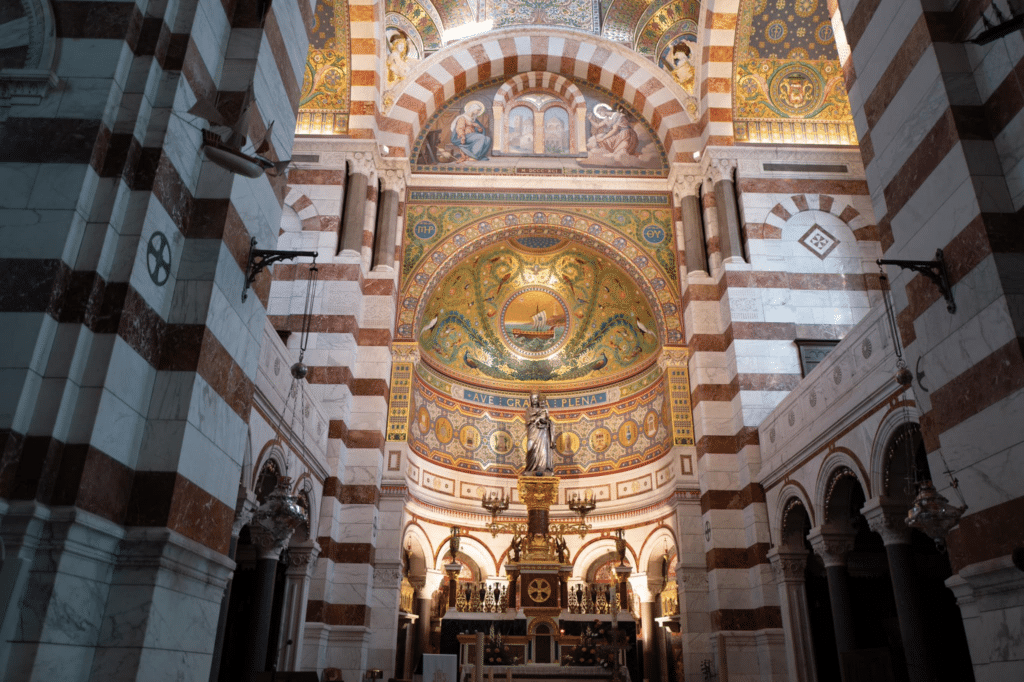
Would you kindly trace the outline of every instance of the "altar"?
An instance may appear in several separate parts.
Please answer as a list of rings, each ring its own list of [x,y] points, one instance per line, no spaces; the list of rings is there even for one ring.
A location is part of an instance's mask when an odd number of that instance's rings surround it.
[[[571,680],[575,682],[604,682],[612,679],[613,671],[599,666],[564,666],[548,664],[530,664],[514,666],[483,666],[481,680],[485,682],[501,682],[505,681],[524,682],[550,682],[556,680]],[[462,666],[460,679],[475,680],[475,667],[472,663]],[[628,670],[623,669],[621,678],[624,682],[629,682]]]

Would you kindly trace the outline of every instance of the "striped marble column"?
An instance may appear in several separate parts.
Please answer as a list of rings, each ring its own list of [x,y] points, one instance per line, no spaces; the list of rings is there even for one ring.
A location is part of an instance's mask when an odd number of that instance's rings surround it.
[[[999,22],[989,2],[966,2],[936,6],[916,0],[900,3],[848,0],[838,6],[852,53],[844,68],[880,234],[886,258],[929,260],[942,248],[957,309],[952,315],[937,287],[920,274],[890,266],[897,304],[900,332],[910,366],[920,378],[915,388],[923,410],[921,426],[932,472],[954,469],[969,508],[948,539],[951,564],[966,604],[973,589],[991,590],[1000,585],[1019,594],[1020,580],[1008,557],[1012,549],[1024,544],[1024,527],[1013,521],[1024,513],[1024,480],[1010,463],[1022,440],[1019,429],[1006,428],[1007,415],[1019,414],[1024,406],[1024,318],[1015,281],[1023,265],[1020,228],[1024,198],[1020,143],[1023,120],[1020,74],[1024,68],[1019,31],[981,46],[965,42],[985,31],[984,12],[989,23]],[[981,623],[987,619],[1020,621],[1024,608],[1006,600],[984,600],[980,617],[965,620],[976,677],[1024,675],[1024,643],[991,637]],[[955,500],[945,476],[935,476],[940,492]]]

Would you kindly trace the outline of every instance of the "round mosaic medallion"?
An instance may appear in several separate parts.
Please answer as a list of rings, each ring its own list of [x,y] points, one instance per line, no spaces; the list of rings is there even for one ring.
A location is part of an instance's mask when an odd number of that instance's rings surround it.
[[[651,410],[646,415],[644,419],[644,434],[649,438],[654,438],[658,429],[658,416],[655,411]]]
[[[832,42],[834,38],[834,31],[831,22],[821,22],[815,32],[815,37],[818,43],[823,44],[828,44]]]
[[[806,17],[811,15],[817,8],[818,4],[817,0],[796,0],[794,4],[794,9],[797,15],[801,17]]]
[[[481,442],[480,432],[475,426],[469,425],[465,425],[460,429],[459,436],[460,443],[466,450],[473,451],[477,449]]]
[[[452,424],[446,417],[439,417],[435,423],[435,433],[438,440],[441,444],[446,444],[450,443],[454,435]]]
[[[567,305],[555,291],[544,287],[535,286],[524,288],[509,298],[501,308],[500,327],[503,338],[512,350],[527,357],[535,358],[546,357],[556,352],[568,340],[569,311]]]
[[[413,230],[416,237],[422,240],[428,240],[434,237],[437,231],[437,226],[432,222],[428,220],[421,220],[415,224]]]
[[[611,433],[606,427],[600,427],[591,432],[589,439],[590,448],[595,452],[603,452],[608,449],[611,443]]]
[[[765,30],[765,36],[770,43],[779,43],[786,37],[787,29],[785,22],[781,20],[774,20],[768,24]]]
[[[789,63],[774,73],[769,82],[769,97],[772,104],[787,115],[795,117],[805,116],[817,109],[824,95],[824,89],[821,77],[810,67],[801,63]]]
[[[425,434],[429,431],[431,422],[430,415],[426,407],[425,406],[421,406],[418,411],[417,416],[417,423],[420,430],[421,434]]]
[[[638,425],[632,420],[625,420],[618,430],[618,441],[625,447],[631,447],[637,440],[639,433]]]
[[[498,455],[504,455],[509,453],[514,445],[514,441],[511,435],[506,431],[495,431],[490,436],[489,441],[491,449]]]
[[[575,433],[571,431],[562,431],[556,436],[555,443],[555,447],[558,453],[564,456],[570,456],[575,454],[579,451],[581,443],[580,437]]]

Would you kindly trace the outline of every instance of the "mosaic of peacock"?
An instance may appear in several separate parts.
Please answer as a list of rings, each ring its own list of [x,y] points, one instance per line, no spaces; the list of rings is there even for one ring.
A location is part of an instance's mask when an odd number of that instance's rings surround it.
[[[656,365],[630,381],[615,387],[547,397],[555,432],[555,475],[592,474],[642,465],[670,452],[672,441],[664,376]],[[527,394],[486,391],[452,380],[420,364],[414,374],[409,439],[410,448],[422,457],[438,464],[462,470],[484,470],[492,474],[515,475],[521,471],[525,460],[525,432],[524,413]]]
[[[518,389],[523,382],[543,383],[546,390],[566,390],[581,385],[594,386],[617,382],[636,374],[652,364],[661,348],[653,311],[641,289],[624,271],[593,250],[573,242],[552,237],[522,237],[486,247],[451,270],[435,288],[424,309],[418,338],[424,360],[440,371],[478,385]]]

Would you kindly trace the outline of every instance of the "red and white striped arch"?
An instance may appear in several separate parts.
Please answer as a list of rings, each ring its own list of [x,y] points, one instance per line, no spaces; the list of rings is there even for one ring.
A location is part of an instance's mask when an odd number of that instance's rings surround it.
[[[552,91],[562,96],[574,106],[585,105],[585,98],[579,88],[568,78],[548,72],[532,71],[532,72],[520,74],[503,84],[495,94],[494,99],[496,103],[506,104],[522,93],[533,88],[544,88]]]
[[[548,72],[554,76],[598,85],[625,99],[650,123],[664,145],[670,161],[682,161],[700,148],[701,127],[689,119],[680,100],[682,92],[669,74],[632,50],[595,36],[553,29],[531,29],[530,36],[512,29],[492,32],[454,44],[436,53],[418,65],[396,93],[396,104],[379,122],[378,141],[392,148],[391,155],[407,155],[427,120],[450,99],[479,83],[500,76],[511,77],[532,72]]]

